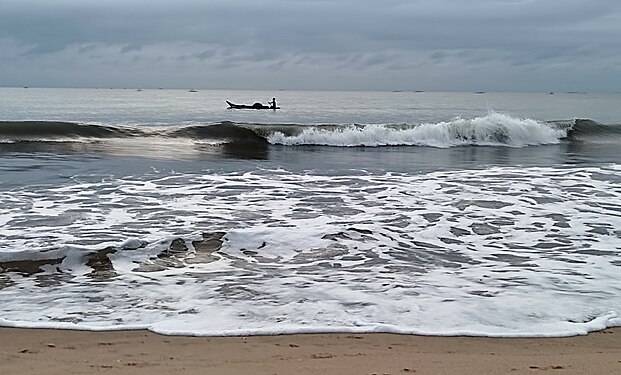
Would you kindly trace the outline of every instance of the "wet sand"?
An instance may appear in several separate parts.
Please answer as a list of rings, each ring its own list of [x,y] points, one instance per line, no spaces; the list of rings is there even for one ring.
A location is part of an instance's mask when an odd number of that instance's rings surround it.
[[[0,374],[149,374],[406,374],[621,374],[621,328],[608,329],[583,336],[564,338],[547,338],[507,339],[468,337],[436,337],[386,334],[317,334],[241,337],[192,337],[164,336],[145,331],[94,332],[58,330],[0,328]]]

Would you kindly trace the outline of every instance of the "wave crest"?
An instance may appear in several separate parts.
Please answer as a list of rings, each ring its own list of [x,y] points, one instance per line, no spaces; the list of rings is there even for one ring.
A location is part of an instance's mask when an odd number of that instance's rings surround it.
[[[456,118],[450,121],[432,124],[410,125],[350,125],[337,128],[308,127],[299,133],[291,136],[279,131],[270,134],[267,138],[270,143],[286,145],[320,145],[345,147],[368,146],[416,146],[449,147],[469,145],[484,145],[521,147],[531,145],[538,145],[559,143],[561,139],[567,136],[567,129],[555,128],[543,122],[530,119],[521,119],[498,113],[492,113],[485,116],[471,119]]]
[[[561,140],[574,141],[596,140],[601,138],[616,140],[621,139],[621,125],[605,125],[586,119],[557,120],[545,122],[527,118],[516,118],[505,114],[492,112],[484,116],[467,119],[458,117],[445,122],[416,124],[382,124],[374,125],[348,124],[325,124],[321,125],[236,123],[228,121],[180,126],[123,126],[44,121],[0,121],[0,144],[66,142],[73,143],[97,141],[101,139],[140,139],[154,137],[165,139],[187,139],[193,142],[214,142],[218,144],[265,147],[269,144],[290,146],[315,145],[338,147],[426,146],[444,148],[460,146],[494,146],[523,147],[533,145],[558,144]]]

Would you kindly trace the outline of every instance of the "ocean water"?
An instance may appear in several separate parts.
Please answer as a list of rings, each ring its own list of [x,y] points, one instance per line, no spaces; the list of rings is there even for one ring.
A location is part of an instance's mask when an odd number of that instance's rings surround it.
[[[0,325],[95,330],[146,329],[165,334],[206,335],[239,335],[311,332],[386,332],[447,335],[504,336],[568,336],[621,324],[621,94],[557,93],[496,93],[223,91],[2,88],[0,98]],[[225,99],[237,103],[267,102],[276,96],[280,110],[228,110]]]

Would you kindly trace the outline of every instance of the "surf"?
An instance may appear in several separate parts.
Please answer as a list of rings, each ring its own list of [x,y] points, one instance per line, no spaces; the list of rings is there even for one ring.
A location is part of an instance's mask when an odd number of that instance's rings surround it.
[[[350,125],[334,128],[312,127],[303,130],[300,134],[288,136],[280,132],[276,132],[267,137],[270,143],[288,145],[320,145],[342,147],[355,147],[364,146],[369,147],[392,146],[426,146],[444,148],[469,145],[522,147],[532,145],[538,145],[558,143],[562,138],[566,137],[566,131],[562,129],[555,129],[542,122],[530,119],[517,119],[507,115],[494,113],[486,116],[469,119],[457,118],[447,122],[431,123],[416,125]]]
[[[621,125],[604,125],[588,119],[577,119],[542,121],[529,118],[517,118],[506,114],[493,112],[484,116],[469,118],[456,117],[450,120],[432,123],[348,124],[272,124],[223,121],[210,123],[197,123],[184,125],[152,126],[126,126],[53,121],[0,121],[0,144],[21,143],[35,143],[64,142],[73,143],[139,139],[185,139],[191,142],[238,145],[263,148],[269,145],[293,146],[364,147],[411,146],[445,148],[471,146],[523,147],[556,144],[566,141],[585,141],[596,138],[621,139]]]

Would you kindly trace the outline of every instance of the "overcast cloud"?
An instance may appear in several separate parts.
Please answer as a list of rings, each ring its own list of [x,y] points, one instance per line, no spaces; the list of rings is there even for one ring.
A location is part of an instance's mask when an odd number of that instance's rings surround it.
[[[617,0],[227,0],[80,0],[0,0],[0,86],[220,88],[245,89],[427,90],[585,91],[621,91],[621,2]]]

